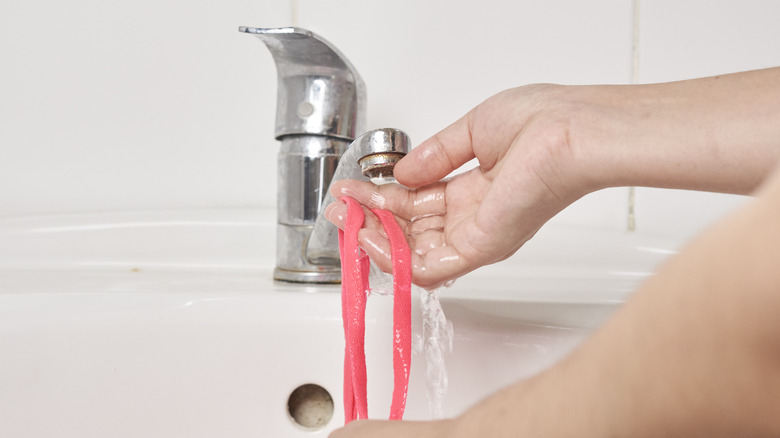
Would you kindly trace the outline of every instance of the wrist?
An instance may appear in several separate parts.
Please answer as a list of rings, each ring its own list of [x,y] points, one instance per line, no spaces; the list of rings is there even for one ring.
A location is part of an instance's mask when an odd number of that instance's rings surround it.
[[[566,165],[575,182],[585,194],[606,188],[636,185],[653,185],[650,181],[657,178],[659,160],[664,155],[651,138],[657,134],[657,124],[662,125],[662,132],[675,129],[670,123],[658,121],[662,112],[680,104],[662,96],[662,90],[653,86],[631,85],[604,85],[600,86],[581,86],[569,87],[565,112],[568,116],[571,159]]]
[[[554,86],[545,86],[536,113],[529,118],[529,122],[524,129],[539,152],[527,154],[525,158],[536,173],[555,194],[566,203],[570,203],[591,192],[620,184],[621,166],[616,163],[616,153],[625,140],[616,137],[623,129],[616,124],[616,114],[620,114],[622,118],[630,118],[623,102],[625,91],[618,86]]]

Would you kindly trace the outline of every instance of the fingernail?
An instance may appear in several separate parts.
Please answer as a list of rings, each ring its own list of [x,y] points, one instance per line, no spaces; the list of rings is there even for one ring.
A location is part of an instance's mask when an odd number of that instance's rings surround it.
[[[338,214],[336,211],[345,205],[343,201],[337,200],[327,206],[324,212],[324,215],[327,220],[337,225],[342,222],[343,222],[344,218],[342,214]]]

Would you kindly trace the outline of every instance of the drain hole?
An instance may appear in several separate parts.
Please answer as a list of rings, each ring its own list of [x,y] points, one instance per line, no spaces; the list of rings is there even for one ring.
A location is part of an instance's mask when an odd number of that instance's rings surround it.
[[[314,384],[304,384],[293,391],[288,400],[288,413],[295,423],[308,430],[318,430],[324,428],[329,422],[333,416],[334,408],[333,400],[330,394],[321,386]]]

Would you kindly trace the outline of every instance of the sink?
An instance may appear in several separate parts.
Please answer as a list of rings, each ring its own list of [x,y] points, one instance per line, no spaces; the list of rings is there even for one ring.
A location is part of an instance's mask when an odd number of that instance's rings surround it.
[[[73,437],[215,437],[321,437],[343,424],[342,394],[343,335],[339,286],[312,286],[273,281],[275,212],[257,209],[96,213],[1,219],[0,228],[0,437]],[[502,263],[473,272],[440,291],[442,307],[454,328],[453,352],[445,357],[450,386],[443,403],[444,414],[453,417],[498,388],[549,367],[588,337],[675,248],[675,244],[654,236],[550,223],[518,254]],[[368,299],[366,345],[370,418],[387,418],[392,392],[391,339],[392,297],[374,294]],[[323,417],[317,426],[302,424],[290,414],[291,394],[301,386],[321,390],[315,404],[333,400],[332,418]],[[425,387],[425,358],[414,354],[405,419],[430,419]],[[421,337],[421,313],[417,292],[413,292],[413,337]]]

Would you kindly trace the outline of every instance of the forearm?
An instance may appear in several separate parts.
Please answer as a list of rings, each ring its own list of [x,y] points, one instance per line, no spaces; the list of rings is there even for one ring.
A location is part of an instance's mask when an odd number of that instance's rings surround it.
[[[582,105],[572,119],[571,136],[578,166],[576,170],[592,188],[630,185],[689,189],[746,194],[755,189],[771,171],[780,156],[780,68],[769,69],[669,83],[633,86],[575,87]]]
[[[780,436],[780,317],[780,273],[777,268],[780,237],[780,175],[776,175],[770,185],[760,192],[759,198],[697,239],[649,280],[618,313],[573,355],[539,376],[511,387],[484,401],[455,422],[455,430],[465,431],[463,436],[606,437],[653,437],[662,436],[743,437]]]

